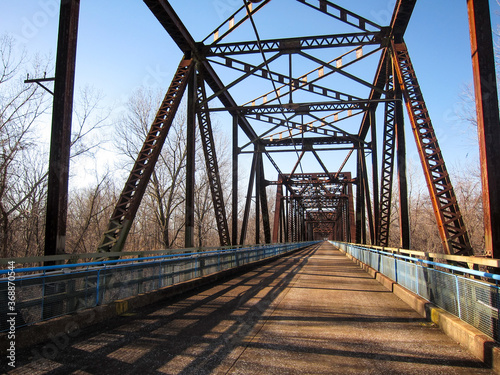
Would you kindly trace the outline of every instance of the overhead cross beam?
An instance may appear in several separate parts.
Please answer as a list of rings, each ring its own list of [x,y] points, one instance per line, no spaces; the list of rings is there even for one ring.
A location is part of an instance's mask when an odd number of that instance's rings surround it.
[[[292,38],[282,39],[264,40],[260,42],[253,41],[234,43],[217,44],[217,45],[204,47],[202,51],[205,56],[224,56],[245,54],[277,52],[294,52],[300,50],[316,49],[320,48],[347,47],[367,45],[379,45],[384,41],[385,34],[381,32],[367,32],[365,33],[339,34],[335,35],[328,35],[312,37]]]

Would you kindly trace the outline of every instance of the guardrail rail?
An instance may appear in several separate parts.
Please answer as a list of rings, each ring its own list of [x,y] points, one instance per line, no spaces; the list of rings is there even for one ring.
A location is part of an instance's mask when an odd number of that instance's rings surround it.
[[[500,314],[499,285],[500,275],[470,269],[400,254],[390,251],[385,251],[360,245],[331,241],[333,245],[354,258],[366,264],[412,292],[454,315],[476,328],[496,341],[500,342],[499,322]],[[464,257],[464,262],[468,262],[474,257]]]
[[[317,242],[303,242],[286,244],[262,245],[197,252],[183,252],[175,254],[129,259],[124,259],[15,269],[15,278],[9,277],[9,270],[0,270],[0,312],[2,316],[16,316],[16,327],[21,327],[129,297],[148,292],[185,281],[237,267],[256,261],[287,253],[311,245]],[[9,285],[15,285],[15,311],[8,311]],[[6,332],[10,327],[3,319],[0,323],[0,332]]]

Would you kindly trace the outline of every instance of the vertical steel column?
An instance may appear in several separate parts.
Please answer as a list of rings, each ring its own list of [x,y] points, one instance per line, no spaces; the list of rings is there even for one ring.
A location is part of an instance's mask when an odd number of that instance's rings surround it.
[[[271,234],[269,212],[267,196],[266,187],[266,183],[264,169],[264,165],[261,151],[259,158],[260,159],[258,172],[259,172],[258,176],[259,180],[259,189],[257,193],[259,196],[260,203],[262,216],[262,222],[264,233],[264,239],[265,243],[271,243]]]
[[[286,193],[284,205],[285,213],[284,217],[285,237],[285,242],[289,242],[290,236],[290,230],[289,219],[290,215],[289,204],[290,200],[289,197],[289,193],[288,189],[285,189],[285,193]]]
[[[377,142],[376,125],[375,110],[370,110],[371,136],[372,163],[373,195],[373,208],[374,214],[373,221],[374,219],[373,227],[372,244],[379,245],[379,226],[380,218],[379,195],[379,186],[378,181],[379,177],[378,172],[378,155]]]
[[[367,169],[366,163],[366,159],[363,146],[360,150],[360,158],[361,168],[363,179],[363,188],[366,202],[364,210],[368,217],[368,222],[370,237],[370,244],[374,244],[375,241],[374,236],[375,231],[374,229],[375,225],[373,218],[373,213],[371,203],[369,184]]]
[[[342,206],[342,232],[343,232],[342,236],[342,240],[347,243],[348,225],[348,219],[347,221],[348,215],[348,200],[346,199],[342,199],[341,208]],[[343,192],[345,194],[346,187],[344,187]]]
[[[195,70],[189,79],[188,84],[187,124],[186,135],[186,190],[185,213],[185,247],[188,248],[194,247],[195,217],[195,209],[194,205],[195,199],[195,172],[196,168],[195,164],[196,134],[195,136],[196,118],[197,94],[196,95],[197,85],[197,74]]]
[[[249,180],[248,185],[246,200],[241,232],[240,237],[240,245],[243,245],[246,238],[248,227],[248,222],[250,213],[253,189],[255,177],[255,173],[257,160],[257,154],[254,152],[251,168]]]
[[[61,0],[57,53],[54,93],[50,152],[45,240],[44,255],[51,255],[60,254],[65,252],[68,195],[68,185],[70,158],[71,134],[71,128],[77,43],[80,0]]]
[[[237,246],[238,238],[238,158],[239,154],[238,139],[238,116],[234,115],[233,118],[233,138],[232,165],[232,244]]]
[[[260,242],[260,192],[260,186],[261,182],[260,173],[260,167],[262,160],[260,151],[257,155],[257,161],[255,173],[255,244],[259,244]]]
[[[350,182],[349,181],[347,189],[348,193],[348,242],[352,242],[355,241],[356,237],[356,229],[354,209],[353,185],[353,184],[354,183]],[[351,175],[349,172],[349,174],[345,176],[350,180],[351,180]]]
[[[223,187],[221,182],[216,152],[216,147],[211,124],[210,114],[206,98],[205,83],[200,73],[197,84],[198,109],[197,111],[201,142],[202,144],[205,157],[206,168],[212,195],[212,199],[219,236],[221,246],[229,246],[231,242],[227,219],[223,194]]]
[[[286,201],[285,197],[282,196],[281,201],[281,206],[279,220],[280,218],[280,229],[279,242],[281,243],[285,242],[286,234],[286,216],[285,212],[286,208]]]
[[[314,239],[313,224],[311,222],[307,222],[307,234],[306,241],[313,241]]]
[[[384,126],[383,143],[380,196],[380,220],[378,224],[379,228],[378,230],[379,236],[378,244],[381,246],[388,246],[389,242],[392,202],[393,179],[394,171],[395,142],[396,132],[395,118],[396,104],[394,101],[389,101],[385,103],[384,120]],[[393,67],[392,63],[387,63],[386,80],[386,99],[394,99],[394,90]],[[386,60],[391,61],[390,55]]]
[[[301,232],[302,230],[301,236],[301,240],[304,241],[306,240],[306,225],[305,214],[305,210],[302,206],[301,209]]]
[[[365,244],[366,242],[366,219],[365,214],[364,195],[364,187],[365,183],[362,171],[361,160],[361,155],[362,149],[358,147],[357,174],[356,204],[356,243]]]
[[[397,168],[399,188],[399,215],[400,231],[400,246],[404,249],[410,249],[411,245],[410,233],[409,214],[408,194],[406,170],[406,148],[404,126],[404,120],[401,87],[399,83],[398,76],[394,72],[393,76],[394,80],[395,102],[395,128],[396,142]]]
[[[293,219],[293,229],[294,233],[293,238],[293,242],[295,242],[299,241],[299,218],[298,201],[296,197],[293,201],[293,212],[294,210]]]
[[[467,0],[469,19],[472,58],[476,103],[478,134],[481,165],[485,233],[485,250],[487,255],[497,259],[500,258],[500,138],[500,126],[497,87],[490,15],[488,0]]]
[[[275,210],[273,226],[273,231],[272,240],[273,244],[278,242],[278,237],[280,226],[282,209],[283,189],[282,178],[283,177],[279,176],[277,187],[276,199],[275,206]]]

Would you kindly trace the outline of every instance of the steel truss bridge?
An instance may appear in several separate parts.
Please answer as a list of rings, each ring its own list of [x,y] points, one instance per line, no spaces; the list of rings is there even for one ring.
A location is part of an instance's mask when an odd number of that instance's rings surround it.
[[[297,0],[293,3],[314,14],[336,32],[328,35],[292,35],[288,38],[262,38],[257,17],[293,0],[241,0],[241,6],[201,41],[195,39],[168,0],[143,0],[179,48],[180,62],[123,189],[96,254],[64,254],[71,119],[79,7],[80,0],[61,1],[60,29],[56,68],[45,251],[45,257],[0,260],[7,268],[0,271],[0,316],[0,349],[15,359],[17,345],[19,370],[58,373],[101,373],[104,367],[111,373],[153,372],[164,373],[265,373],[304,372],[331,373],[333,369],[357,374],[368,369],[393,373],[460,371],[480,374],[499,373],[500,315],[499,277],[500,259],[500,126],[494,67],[488,0],[468,0],[482,175],[486,257],[475,256],[438,141],[404,38],[417,0],[397,0],[390,24],[380,25],[328,0]],[[187,97],[187,167],[185,221],[185,249],[121,252],[182,98]],[[407,111],[443,244],[443,253],[435,254],[411,250],[405,148],[404,105]],[[221,247],[194,250],[195,126],[199,127]],[[232,120],[232,217],[228,217],[211,118],[220,112]],[[388,248],[393,191],[398,191],[399,249]],[[245,202],[238,202],[238,166],[242,157],[251,158]],[[255,245],[248,245],[247,233],[252,209],[255,217]],[[420,316],[437,323],[455,342],[446,338]],[[274,210],[268,206],[270,192],[275,195]],[[463,352],[456,342],[466,346],[476,358]],[[244,203],[243,218],[237,216],[239,203]],[[199,12],[211,2],[198,1]],[[17,343],[3,339],[15,333]],[[313,160],[316,170],[303,170]],[[360,264],[371,277],[344,256]],[[18,267],[41,262],[41,267]],[[50,79],[29,80],[40,83]]]
[[[256,214],[256,243],[291,242],[324,239],[388,246],[393,192],[398,191],[400,248],[411,248],[408,212],[408,194],[406,170],[406,141],[404,122],[404,106],[408,114],[433,207],[444,253],[454,255],[474,255],[466,228],[404,36],[417,0],[397,0],[390,23],[382,25],[328,0],[297,0],[297,4],[328,25],[332,35],[301,35],[301,27],[286,38],[260,37],[259,15],[277,10],[278,0],[246,1],[201,41],[194,38],[168,0],[143,0],[179,49],[180,62],[117,203],[98,251],[104,253],[121,251],[182,98],[187,97],[187,167],[185,221],[185,244],[188,249],[194,242],[195,127],[199,127],[221,246],[238,245],[246,242],[251,210]],[[498,199],[500,132],[496,89],[485,83],[494,73],[490,24],[475,19],[489,19],[488,1],[468,0],[478,114],[483,181],[487,256],[499,259],[500,216]],[[67,114],[71,111],[72,91],[69,78],[73,75],[79,0],[62,3],[60,36],[54,94],[64,104],[54,107],[55,128],[68,129]],[[56,167],[66,157],[62,153],[51,156],[47,221],[46,255],[61,253],[64,247],[66,194],[67,176]],[[213,113],[224,113],[232,124],[232,217],[228,217],[225,196],[220,178],[212,122]],[[243,217],[238,217],[239,162],[244,155],[252,157]],[[53,138],[53,144],[63,151],[67,146],[62,138]],[[314,160],[315,170],[304,170],[305,161]],[[267,207],[270,195],[274,194],[274,212]],[[292,167],[282,165],[282,152]],[[199,3],[196,12],[210,5]]]

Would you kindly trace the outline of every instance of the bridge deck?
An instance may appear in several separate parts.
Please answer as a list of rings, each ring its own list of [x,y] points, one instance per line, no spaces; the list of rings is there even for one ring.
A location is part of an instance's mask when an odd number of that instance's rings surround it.
[[[22,364],[12,373],[49,374],[129,374],[134,373],[157,374],[361,374],[412,373],[427,374],[492,374],[480,362],[406,305],[328,243],[323,243],[215,286],[208,287],[186,297],[154,305],[81,333],[58,351],[53,359],[36,358],[37,353],[51,354],[44,345],[31,350],[31,362]],[[18,361],[24,360],[19,352]]]

